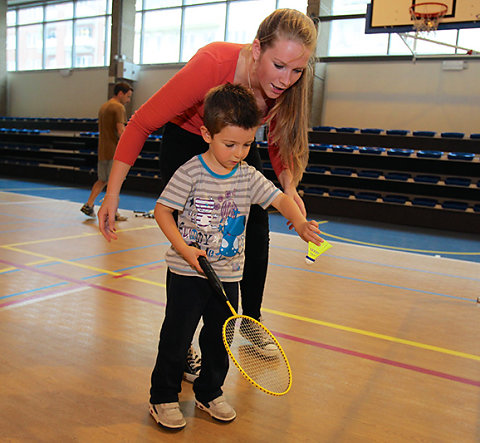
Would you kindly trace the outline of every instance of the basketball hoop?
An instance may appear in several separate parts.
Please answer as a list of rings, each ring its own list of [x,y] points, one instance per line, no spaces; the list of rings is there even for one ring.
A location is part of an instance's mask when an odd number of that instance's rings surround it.
[[[410,15],[413,22],[413,26],[416,32],[428,32],[437,30],[440,20],[444,17],[448,10],[448,6],[446,4],[438,2],[425,2],[423,3],[412,4],[409,9]]]

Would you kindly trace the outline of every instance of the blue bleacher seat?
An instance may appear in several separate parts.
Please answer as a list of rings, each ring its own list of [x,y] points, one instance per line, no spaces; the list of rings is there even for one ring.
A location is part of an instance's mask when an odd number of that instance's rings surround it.
[[[409,198],[408,197],[403,195],[389,194],[390,195],[386,195],[383,197],[383,201],[386,202],[395,203],[404,204],[409,201]]]
[[[258,141],[257,144],[260,147],[268,147],[268,142],[266,141]]]
[[[318,131],[329,132],[332,130],[335,130],[336,128],[332,126],[316,126],[312,128],[314,131]]]
[[[347,145],[332,145],[332,150],[335,152],[346,152],[351,153],[355,152],[358,148],[357,146]]]
[[[397,129],[390,129],[392,130],[387,130],[386,133],[388,135],[400,135],[404,136],[409,134],[410,132],[409,130]]]
[[[434,207],[438,204],[438,201],[436,199],[420,197],[417,197],[412,200],[412,204],[417,206],[421,206]]]
[[[387,155],[398,156],[403,156],[407,157],[414,153],[414,150],[412,149],[404,149],[396,148],[392,148],[387,150]]]
[[[460,177],[448,177],[445,179],[445,183],[446,185],[465,186],[469,187],[471,183],[471,179]]]
[[[433,137],[437,134],[436,133],[435,131],[413,131],[412,135],[414,136],[429,137]]]
[[[329,190],[329,195],[333,197],[349,198],[350,196],[354,195],[354,192],[349,190],[341,189],[331,189],[333,190]]]
[[[412,176],[408,173],[392,172],[390,172],[385,174],[385,178],[389,180],[403,181],[407,181]]]
[[[330,148],[332,148],[332,145],[328,144],[324,144],[310,143],[309,145],[309,149],[312,150],[321,151],[325,151]]]
[[[317,166],[313,165],[311,166],[307,166],[306,170],[307,172],[324,173],[329,170],[330,170],[330,168],[325,166]]]
[[[386,148],[380,147],[359,147],[358,152],[359,150],[359,153],[368,154],[372,154],[381,155],[384,151],[385,153]]]
[[[474,212],[480,212],[480,204],[475,204],[473,207]]]
[[[375,128],[364,128],[360,130],[361,133],[370,134],[380,134],[384,131],[383,129]]]
[[[442,132],[441,135],[441,137],[446,138],[462,138],[466,135],[464,133],[458,132]]]
[[[348,168],[332,168],[331,173],[337,175],[351,176],[355,171],[354,169]]]
[[[328,189],[320,187],[307,187],[303,189],[306,194],[313,194],[322,195],[328,192]]]
[[[472,133],[470,136],[471,139],[480,139],[480,133]]]
[[[475,155],[474,153],[450,152],[447,157],[449,158],[447,159],[470,161],[474,159]]]
[[[267,169],[272,169],[272,164],[269,162],[263,162],[262,164],[262,168]]]
[[[383,173],[382,171],[372,170],[360,170],[356,172],[359,177],[362,177],[377,178],[384,174]]]
[[[341,128],[336,128],[337,133],[338,132],[345,133],[355,133],[358,129],[359,128],[349,127],[339,127]]]
[[[441,158],[443,154],[443,152],[439,151],[421,150],[417,152],[417,157],[430,158]]]
[[[355,197],[358,199],[364,200],[375,201],[380,198],[381,198],[381,194],[372,192],[359,192],[355,194]]]
[[[439,176],[431,175],[425,175],[422,174],[414,176],[414,180],[415,182],[426,183],[431,183],[435,184],[439,182],[441,178]]]
[[[447,209],[451,209],[464,211],[468,209],[468,203],[464,202],[456,201],[444,201],[442,204],[442,208]]]

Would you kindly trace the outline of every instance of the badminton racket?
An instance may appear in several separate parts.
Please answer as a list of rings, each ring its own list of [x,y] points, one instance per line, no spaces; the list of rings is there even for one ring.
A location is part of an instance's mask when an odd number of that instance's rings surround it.
[[[232,314],[225,322],[222,329],[222,336],[224,345],[229,356],[239,371],[253,386],[270,395],[279,396],[286,394],[290,389],[292,381],[291,369],[287,358],[279,342],[269,330],[257,320],[247,316],[237,314],[229,300],[223,285],[208,260],[203,256],[199,256],[198,261],[215,292],[222,297]]]

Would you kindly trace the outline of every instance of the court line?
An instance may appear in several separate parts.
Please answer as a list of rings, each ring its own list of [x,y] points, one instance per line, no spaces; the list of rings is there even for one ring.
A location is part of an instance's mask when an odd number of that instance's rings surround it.
[[[263,307],[262,310],[269,313],[280,316],[294,319],[306,322],[361,335],[369,336],[378,339],[397,343],[441,353],[478,361],[480,361],[480,356],[461,352],[439,347],[403,339],[359,329],[349,327],[319,320],[313,319]],[[23,265],[16,266],[15,264],[2,259],[0,259],[0,263],[11,266],[15,266],[19,268],[42,274],[53,276],[61,280],[66,280],[72,282],[78,283],[79,280],[67,277],[47,271]],[[109,288],[100,285],[90,284],[95,288],[112,292],[132,298],[143,300],[149,302],[150,299],[146,299],[125,292],[113,290]],[[146,280],[140,279],[142,282],[151,283],[165,288],[165,284],[160,284]],[[104,272],[111,275],[121,275],[121,272],[105,271]],[[136,279],[134,277],[126,275],[122,278]],[[63,261],[70,265],[69,261]]]
[[[13,251],[25,254],[52,260],[65,264],[90,270],[97,272],[105,273],[113,276],[117,276],[121,275],[121,273],[83,264],[74,262],[70,260],[66,260],[49,256],[44,254],[37,253],[21,249],[12,247],[3,246],[3,248]],[[127,275],[122,278],[161,287],[166,287],[165,284],[156,282],[149,280],[144,279],[137,277]],[[35,269],[30,267],[26,268],[22,268],[22,266],[19,266],[20,268],[25,269]],[[1,259],[0,262],[9,263]],[[66,277],[63,278],[67,279]]]
[[[325,349],[355,357],[357,357],[396,367],[421,373],[426,375],[430,375],[448,380],[470,385],[480,387],[480,381],[469,379],[438,371],[404,363],[397,361],[355,351],[306,339],[301,338],[278,332],[272,331],[275,336],[304,344],[313,346]]]
[[[2,263],[32,272],[56,278],[60,280],[65,280],[80,286],[86,286],[119,295],[129,298],[153,304],[161,306],[165,306],[166,303],[160,302],[133,294],[111,288],[105,286],[92,283],[86,283],[84,281],[69,277],[41,269],[35,268],[25,265],[17,264],[1,259],[0,258],[0,263]],[[38,294],[38,298],[49,295],[51,294]],[[20,304],[24,299],[15,301]],[[14,301],[6,303],[13,304],[16,302]],[[0,304],[1,308],[5,304]]]
[[[416,292],[429,295],[434,295],[458,300],[465,301],[473,303],[475,300],[469,298],[451,295],[429,291],[424,290],[415,288],[411,288],[395,285],[367,280],[361,279],[354,277],[344,276],[320,271],[316,271],[302,268],[269,262],[269,266],[270,265],[293,270],[307,272],[333,277],[350,280],[357,282],[381,286],[390,288],[399,289],[406,291]]]
[[[366,242],[346,238],[326,233],[328,232],[321,231],[321,236],[326,236],[331,238],[349,243],[357,244],[367,246],[375,247],[385,249],[396,250],[410,252],[416,252],[428,254],[461,255],[480,255],[480,252],[465,252],[443,251],[437,251],[417,249],[400,247],[384,245]]]
[[[262,307],[262,311],[277,315],[283,317],[294,319],[331,328],[361,335],[372,337],[378,339],[401,344],[454,356],[473,360],[480,361],[480,356],[431,345],[426,344],[410,340],[403,339],[386,335],[373,332],[350,327],[314,319],[271,309]]]

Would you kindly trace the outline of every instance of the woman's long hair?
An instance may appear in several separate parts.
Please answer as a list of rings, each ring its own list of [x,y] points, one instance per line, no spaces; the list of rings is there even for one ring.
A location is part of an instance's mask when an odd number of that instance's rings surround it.
[[[297,82],[280,95],[270,112],[267,120],[271,127],[270,140],[278,145],[280,158],[284,164],[289,165],[293,176],[294,183],[298,184],[308,163],[308,128],[310,115],[309,100],[313,77],[313,67],[317,37],[317,33],[315,25],[309,17],[295,9],[278,9],[263,20],[258,29],[256,37],[260,42],[262,51],[273,45],[278,38],[283,38],[301,43],[307,50],[311,50],[312,54],[306,68]]]

